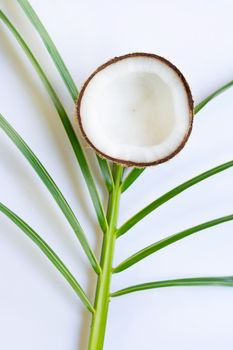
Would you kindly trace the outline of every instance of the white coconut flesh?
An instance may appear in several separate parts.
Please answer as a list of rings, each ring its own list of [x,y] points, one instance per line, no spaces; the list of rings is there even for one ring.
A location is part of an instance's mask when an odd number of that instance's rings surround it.
[[[101,69],[88,81],[81,98],[79,109],[79,115],[81,126],[86,138],[95,149],[107,158],[114,159],[119,162],[134,163],[135,165],[155,163],[170,156],[182,145],[190,130],[191,125],[190,98],[187,91],[187,87],[176,70],[160,59],[144,56],[132,56],[117,61],[108,65]]]

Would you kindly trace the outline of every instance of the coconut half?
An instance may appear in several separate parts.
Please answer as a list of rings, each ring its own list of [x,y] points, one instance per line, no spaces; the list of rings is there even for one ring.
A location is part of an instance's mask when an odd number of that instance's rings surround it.
[[[166,161],[178,153],[184,146],[191,132],[193,117],[193,102],[190,89],[183,75],[175,66],[165,59],[154,54],[134,53],[114,58],[98,68],[88,79],[81,90],[77,104],[77,113],[81,131],[88,144],[101,156],[124,165],[142,167],[153,165]]]

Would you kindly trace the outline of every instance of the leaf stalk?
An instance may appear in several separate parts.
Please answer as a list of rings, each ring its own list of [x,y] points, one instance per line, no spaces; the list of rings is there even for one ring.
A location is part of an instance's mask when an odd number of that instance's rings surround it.
[[[110,286],[112,274],[112,268],[115,244],[116,236],[116,227],[117,223],[120,199],[121,191],[121,183],[123,168],[120,166],[116,166],[115,171],[115,185],[112,193],[110,197],[109,208],[108,210],[109,228],[104,237],[100,264],[101,266],[101,271],[99,275],[98,280],[96,292],[95,305],[94,304],[95,312],[92,321],[88,350],[103,350],[107,319],[110,297]]]

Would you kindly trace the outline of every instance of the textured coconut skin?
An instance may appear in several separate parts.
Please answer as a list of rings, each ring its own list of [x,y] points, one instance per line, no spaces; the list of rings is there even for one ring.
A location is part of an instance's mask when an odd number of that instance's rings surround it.
[[[89,77],[85,82],[81,90],[78,98],[76,104],[76,113],[81,132],[85,140],[95,151],[100,157],[110,160],[113,162],[120,164],[126,167],[135,167],[142,168],[159,164],[167,161],[172,158],[182,150],[186,143],[189,137],[192,130],[194,113],[193,112],[193,100],[190,88],[186,80],[183,75],[176,66],[166,59],[160,56],[154,54],[137,52],[128,54],[111,59],[102,65],[97,68]],[[130,161],[114,158],[100,151],[89,139],[86,134],[82,124],[82,117],[80,111],[81,104],[82,98],[89,83],[96,74],[110,65],[114,64],[119,61],[129,58],[133,58],[134,57],[148,57],[157,60],[159,60],[171,68],[177,75],[182,82],[186,92],[189,106],[189,117],[190,119],[189,128],[180,145],[169,155],[161,159],[146,163]]]

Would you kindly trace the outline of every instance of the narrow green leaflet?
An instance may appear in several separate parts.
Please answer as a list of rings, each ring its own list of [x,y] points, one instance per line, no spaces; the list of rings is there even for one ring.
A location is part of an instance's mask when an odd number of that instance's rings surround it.
[[[187,229],[181,232],[172,235],[153,244],[139,251],[125,260],[121,263],[115,268],[113,270],[114,274],[122,271],[126,269],[152,254],[157,251],[162,249],[167,246],[176,242],[186,237],[211,227],[228,221],[233,220],[233,215],[229,215],[227,216],[222,217],[203,223],[198,225]]]
[[[4,214],[22,230],[40,249],[63,276],[67,281],[82,301],[84,305],[88,308],[89,311],[93,313],[94,309],[91,303],[83,290],[75,278],[61,260],[45,241],[25,222],[18,216],[8,208],[0,202],[0,211]]]
[[[141,220],[152,212],[157,208],[172,198],[176,196],[185,190],[194,185],[208,178],[233,166],[233,160],[213,168],[187,181],[171,190],[152,202],[132,217],[117,230],[117,235],[118,237],[122,235],[135,225]]]
[[[135,292],[140,291],[151,289],[169,287],[174,287],[179,286],[177,287],[192,286],[221,286],[232,287],[233,285],[233,276],[224,276],[222,277],[200,277],[188,278],[169,280],[150,282],[142,284],[131,286],[115,292],[111,293],[111,297],[115,297]]]
[[[208,96],[202,101],[198,104],[196,106],[194,109],[194,114],[196,114],[207,104],[213,99],[228,89],[233,86],[233,80],[231,80],[231,81],[221,87]]]
[[[16,29],[4,14],[0,10],[0,18],[5,24],[14,36],[22,48],[34,67],[45,87],[52,100],[61,120],[71,144],[79,164],[91,196],[92,200],[98,219],[100,225],[104,233],[107,229],[107,222],[103,207],[96,187],[91,173],[84,154],[71,123],[68,116],[57,95],[44,72],[38,62],[29,48],[25,42]]]
[[[112,174],[109,163],[104,159],[100,157],[97,154],[97,159],[103,176],[106,186],[109,192],[110,193],[111,193],[113,189],[114,183],[113,179]]]
[[[30,4],[27,0],[17,0],[34,27],[40,36],[49,54],[55,65],[67,88],[74,102],[76,102],[78,95],[78,90],[71,75],[64,62],[59,52],[46,29],[34,10]],[[97,156],[102,174],[109,192],[111,187],[112,190],[111,173],[108,162],[104,159],[99,160],[99,157]]]
[[[70,73],[58,51],[51,38],[43,24],[38,17],[36,13],[30,4],[27,0],[17,0],[20,5],[28,17],[35,28],[39,33],[44,43],[58,70],[73,100],[76,101],[78,94],[78,90],[72,78]]]
[[[49,174],[40,161],[29,147],[24,141],[21,137],[11,126],[4,118],[0,113],[0,127],[9,137],[31,165],[37,174],[43,182],[51,194],[58,205],[71,226],[74,232],[78,238],[82,247],[86,254],[94,270],[98,273],[100,272],[100,268],[97,260],[93,252],[88,243],[84,232],[71,208],[67,202],[63,195]]]
[[[136,180],[142,173],[145,169],[146,168],[133,168],[125,179],[122,184],[122,193],[128,189]]]

